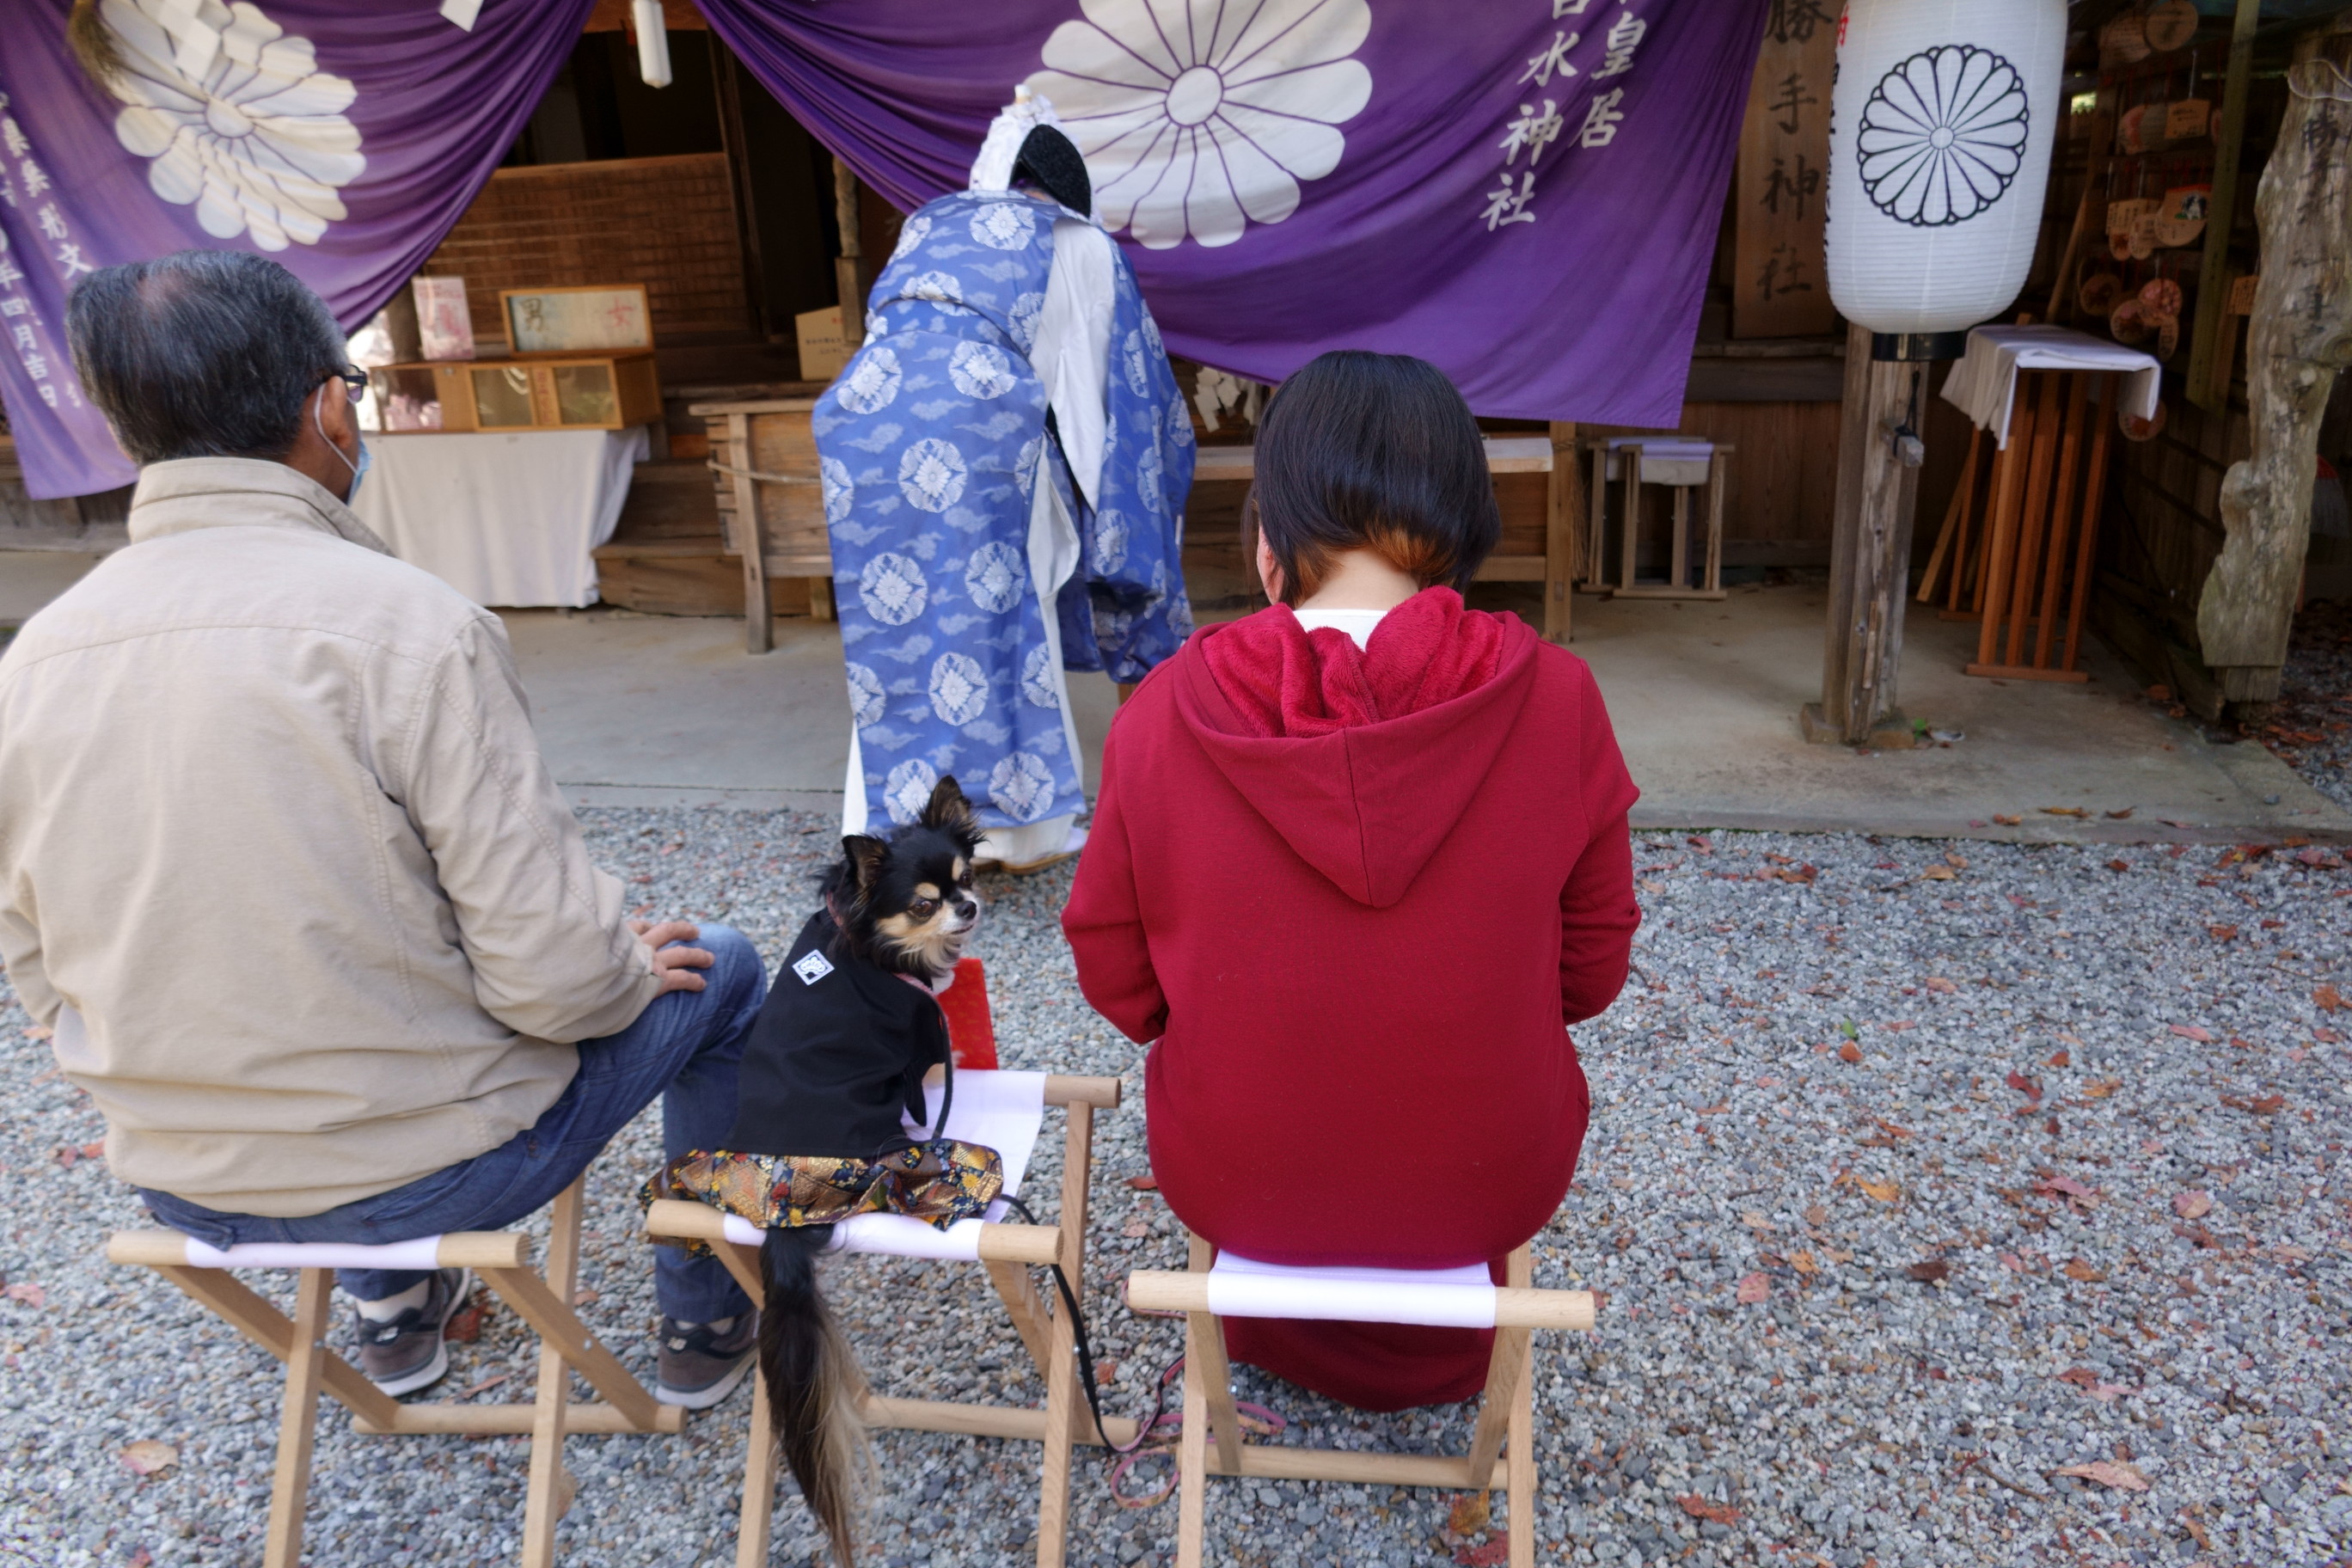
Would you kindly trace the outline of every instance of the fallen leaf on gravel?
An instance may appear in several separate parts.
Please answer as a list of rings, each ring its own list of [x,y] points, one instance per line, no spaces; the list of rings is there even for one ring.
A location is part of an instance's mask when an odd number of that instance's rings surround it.
[[[152,1475],[178,1463],[178,1450],[173,1445],[153,1439],[142,1439],[129,1444],[118,1456],[121,1463],[134,1473],[142,1476]]]
[[[1123,1227],[1122,1234],[1126,1238],[1140,1238],[1150,1235],[1150,1226],[1140,1220],[1130,1221]]]
[[[2021,825],[2021,816],[1995,814],[1992,820],[2000,826],[2014,826]]]
[[[2074,818],[2086,818],[2089,814],[2086,809],[2079,807],[2043,807],[2039,809],[2042,814]]]
[[[1454,1501],[1449,1511],[1448,1529],[1456,1536],[1465,1536],[1486,1529],[1490,1521],[1490,1509],[1487,1495],[1483,1492],[1463,1494]]]
[[[2233,941],[2240,935],[2240,928],[2235,925],[2222,925],[2217,924],[2207,927],[2210,935],[2217,941],[2224,942]]]
[[[1869,1196],[1878,1201],[1892,1205],[1899,1200],[1901,1194],[1899,1184],[1892,1181],[1877,1181],[1857,1178],[1853,1184]]]
[[[6,1300],[37,1309],[43,1307],[46,1303],[46,1289],[38,1284],[26,1282],[8,1285],[4,1292]]]
[[[2106,863],[2108,868],[2113,871],[2120,873],[2128,872],[2131,868],[2130,862],[2121,858],[2115,858]]]
[[[1772,1227],[1768,1218],[1761,1212],[1752,1210],[1744,1212],[1741,1216],[1741,1223],[1757,1232],[1769,1232]]]
[[[1947,1260],[1937,1258],[1921,1261],[1908,1266],[1907,1274],[1911,1279],[1923,1283],[1933,1283],[1948,1279],[1952,1268]]]
[[[2058,1176],[2038,1180],[2034,1189],[2036,1195],[2048,1196],[2062,1196],[2071,1203],[2086,1210],[2095,1206],[2102,1199],[2097,1188],[2087,1186],[2072,1177]]]
[[[2056,1068],[2063,1068],[2071,1065],[2071,1057],[2069,1052],[2062,1048],[2046,1059],[2045,1065]]]
[[[479,1341],[488,1307],[482,1297],[477,1295],[452,1314],[445,1327],[443,1338],[451,1342],[468,1343]]]
[[[2275,1093],[2254,1099],[2242,1099],[2231,1096],[2221,1096],[2221,1103],[2231,1108],[2242,1110],[2257,1116],[2272,1116],[2284,1108],[2285,1101],[2282,1094]]]
[[[1825,1225],[1830,1217],[1826,1208],[1819,1205],[1809,1205],[1804,1212],[1804,1217],[1809,1224],[1817,1226]]]
[[[1127,1179],[1125,1184],[1132,1190],[1140,1191],[1158,1191],[1160,1186],[1155,1176],[1147,1174]]]
[[[2197,1220],[2211,1211],[2214,1202],[2210,1194],[2200,1190],[2191,1190],[2176,1194],[2172,1200],[2172,1205],[2179,1215],[2185,1219]]]
[[[1945,861],[1956,869],[1966,869],[1969,863],[1966,858],[1955,851],[1946,851],[1944,858]]]
[[[468,1399],[508,1382],[510,1374],[505,1373],[495,1373],[458,1391],[459,1399]]]
[[[2029,1271],[2029,1266],[2016,1253],[2004,1251],[1998,1254],[1998,1259],[2002,1266],[2015,1272],[2023,1273]]]
[[[1847,1041],[1840,1046],[1837,1052],[1840,1059],[1850,1064],[1859,1063],[1863,1058],[1863,1054],[1857,1045],[1852,1041]]]
[[[2110,810],[2104,813],[2107,818],[2116,820],[2123,820],[2130,818],[2133,815],[2136,808],[2127,807],[2120,810]]]
[[[2200,1043],[2210,1043],[2213,1037],[2210,1032],[2199,1026],[2174,1024],[2168,1026],[2173,1035]]]
[[[2086,1390],[2097,1384],[2100,1379],[2095,1370],[2086,1366],[2078,1366],[2055,1375],[2055,1381],[2074,1384]]]
[[[1767,1275],[1758,1272],[1743,1276],[1738,1281],[1735,1299],[1741,1304],[1754,1304],[1765,1301],[1769,1297],[1769,1282]]]
[[[2313,994],[2314,1003],[2324,1011],[2332,1013],[2345,1008],[2347,1005],[2335,984],[2324,984],[2316,988]]]
[[[1957,879],[1958,873],[1951,867],[1941,865],[1929,865],[1919,873],[1920,879],[1945,880]]]
[[[1507,1528],[1496,1531],[1482,1544],[1459,1546],[1455,1549],[1452,1560],[1464,1568],[1498,1568],[1509,1559],[1509,1541]]]
[[[1928,977],[1923,983],[1927,990],[1936,993],[1948,994],[1957,994],[1958,987],[1951,980],[1942,977]]]
[[[1716,1503],[1696,1494],[1684,1496],[1676,1500],[1690,1517],[1728,1525],[1738,1522],[1741,1516],[1737,1509],[1727,1503]]]
[[[2105,1099],[2122,1087],[2122,1080],[2118,1079],[2102,1079],[2083,1087],[2082,1092],[2084,1097],[2092,1099]]]
[[[2131,1465],[2116,1462],[2101,1460],[2084,1465],[2065,1467],[2055,1470],[2053,1474],[2087,1479],[2108,1489],[2139,1491],[2149,1490],[2149,1481]]]
[[[2070,1260],[2062,1270],[2067,1277],[2079,1282],[2094,1283],[2104,1282],[2107,1276],[2103,1272],[2079,1258]]]
[[[1819,1271],[1819,1265],[1810,1249],[1796,1252],[1789,1260],[1790,1267],[1801,1277],[1810,1277]]]
[[[2041,1083],[2013,1069],[2007,1074],[2004,1081],[2011,1088],[2027,1096],[2030,1100],[2039,1102],[2043,1093]]]

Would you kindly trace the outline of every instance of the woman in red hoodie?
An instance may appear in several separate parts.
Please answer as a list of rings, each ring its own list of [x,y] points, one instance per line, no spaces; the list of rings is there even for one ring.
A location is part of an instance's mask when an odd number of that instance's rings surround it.
[[[1257,455],[1258,567],[1273,605],[1239,621],[1203,628],[1140,686],[1110,731],[1094,826],[1063,921],[1088,1001],[1149,1054],[1146,1104],[1152,1167],[1172,1212],[1218,1248],[1271,1264],[1441,1268],[1501,1260],[1544,1226],[1569,1188],[1588,1118],[1588,1089],[1565,1027],[1602,1012],[1622,987],[1636,924],[1626,812],[1636,797],[1588,667],[1512,616],[1465,610],[1460,594],[1496,541],[1500,523],[1478,429],[1452,383],[1424,361],[1350,352],[1324,354],[1285,383],[1265,414]],[[1385,1411],[1468,1397],[1483,1384],[1492,1334],[1467,1330],[1235,1319],[1226,1328],[1235,1357],[1356,1406]]]

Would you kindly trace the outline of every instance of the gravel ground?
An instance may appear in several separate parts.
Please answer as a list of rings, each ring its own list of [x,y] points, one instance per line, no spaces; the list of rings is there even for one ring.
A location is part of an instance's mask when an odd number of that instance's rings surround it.
[[[2258,732],[2266,745],[2317,789],[2346,807],[2352,808],[2352,602],[2325,602],[2308,605],[2296,620],[2279,705]]]
[[[2352,1021],[2329,984],[2351,991],[2352,877],[2335,852],[2083,848],[1722,834],[1643,837],[1638,972],[1612,1012],[1580,1031],[1595,1112],[1575,1194],[1538,1245],[1538,1282],[1607,1292],[1597,1333],[1538,1338],[1539,1562],[1610,1564],[2326,1563],[2352,1539],[2352,1363],[2345,1139]],[[75,1157],[102,1129],[10,1004],[0,1007],[0,1163],[16,1221],[0,1245],[0,1560],[52,1565],[257,1562],[269,1479],[275,1385],[262,1357],[158,1280],[100,1261],[102,1235],[142,1216],[98,1159]],[[1139,1053],[1084,1006],[1054,923],[1067,870],[995,886],[982,936],[1006,1063],[1123,1075],[1130,1103],[1099,1123],[1089,1318],[1126,1410],[1179,1348],[1177,1325],[1125,1315],[1115,1285],[1129,1266],[1181,1267],[1181,1234],[1158,1200],[1124,1184],[1144,1171]],[[322,1418],[310,1529],[314,1563],[434,1564],[511,1562],[523,1501],[524,1441],[359,1437],[332,1405]],[[566,1458],[582,1483],[562,1550],[576,1568],[730,1563],[746,1393],[675,1438],[574,1437]],[[604,810],[586,814],[600,858],[641,885],[646,908],[736,922],[778,956],[828,833],[808,816]],[[1494,1562],[1500,1550],[1441,1493],[1213,1481],[1212,1561],[1255,1567]],[[830,1286],[880,1387],[929,1396],[1041,1397],[976,1273],[855,1258]],[[1034,1450],[950,1436],[887,1433],[869,1561],[898,1568],[1019,1563],[1033,1526]],[[596,1168],[583,1274],[590,1318],[649,1376],[653,1304],[631,1194],[658,1151],[644,1118]],[[1243,1369],[1239,1389],[1317,1442],[1425,1449],[1466,1439],[1469,1408],[1361,1416]],[[1077,1467],[1072,1561],[1087,1568],[1171,1560],[1176,1509],[1120,1510],[1094,1456]],[[528,1345],[500,1309],[444,1386],[508,1399],[529,1383]],[[796,1500],[780,1506],[773,1562],[800,1568],[817,1543]],[[177,1463],[142,1479],[120,1457],[142,1439],[174,1447]],[[1059,1173],[1049,1136],[1031,1190],[1050,1200]]]

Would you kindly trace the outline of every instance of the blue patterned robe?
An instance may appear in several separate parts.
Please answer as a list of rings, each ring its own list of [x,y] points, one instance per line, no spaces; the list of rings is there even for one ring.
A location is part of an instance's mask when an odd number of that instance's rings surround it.
[[[1063,689],[1027,553],[1034,486],[1053,484],[1077,529],[1079,563],[1055,605],[1063,666],[1133,682],[1175,651],[1192,627],[1180,565],[1181,520],[1195,458],[1189,414],[1131,272],[1117,249],[1103,470],[1094,497],[1081,498],[1046,423],[1047,395],[1030,362],[1053,261],[1053,220],[1072,216],[1052,202],[1014,193],[961,192],[932,200],[906,220],[897,251],[871,290],[864,346],[818,403],[813,416],[831,538],[849,691],[872,824],[913,821],[940,774],[954,773],[987,826],[1024,825],[1086,809]]]

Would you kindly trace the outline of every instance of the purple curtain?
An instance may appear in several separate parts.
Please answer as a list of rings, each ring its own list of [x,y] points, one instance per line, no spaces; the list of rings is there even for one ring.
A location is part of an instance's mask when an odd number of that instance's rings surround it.
[[[1318,353],[1343,346],[1417,354],[1446,369],[1482,415],[1675,426],[1767,0],[997,0],[982,5],[929,0],[698,0],[713,27],[803,125],[902,210],[963,184],[987,124],[1021,82],[1049,99],[1088,160],[1101,212],[1121,237],[1171,351],[1238,374],[1275,382]]]
[[[363,321],[417,270],[478,195],[574,45],[594,0],[488,0],[469,32],[442,16],[439,0],[261,0],[258,7],[201,0],[184,21],[166,0],[103,0],[132,70],[121,97],[110,97],[84,77],[63,41],[69,0],[17,0],[0,58],[0,390],[33,497],[82,495],[129,482],[134,471],[74,381],[64,338],[64,301],[74,279],[93,268],[195,247],[257,249],[282,262],[320,293],[348,328]]]

